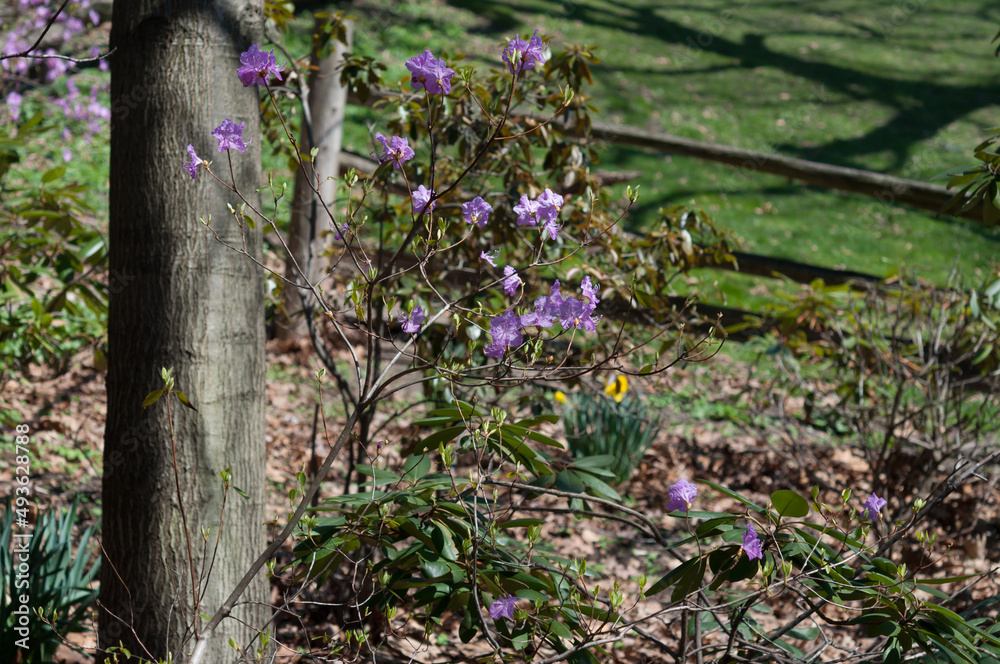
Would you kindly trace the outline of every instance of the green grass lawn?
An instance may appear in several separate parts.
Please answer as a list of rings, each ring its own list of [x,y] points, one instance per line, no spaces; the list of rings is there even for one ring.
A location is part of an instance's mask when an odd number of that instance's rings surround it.
[[[540,29],[556,51],[569,43],[596,44],[603,63],[594,67],[595,84],[588,94],[601,112],[597,119],[700,139],[923,180],[971,160],[971,150],[1000,119],[1000,65],[990,41],[1000,26],[1000,7],[984,0],[865,3],[831,0],[816,9],[814,3],[705,1],[697,3],[585,0],[560,2],[444,0],[366,0],[356,7],[356,49],[385,62],[387,81],[408,80],[404,61],[428,47],[438,54],[468,53],[468,61],[482,67],[497,66],[503,45],[514,34]],[[636,229],[650,223],[664,204],[696,204],[739,235],[746,251],[882,275],[902,265],[940,283],[957,266],[975,286],[998,260],[1000,232],[962,221],[942,221],[925,212],[880,203],[873,198],[810,187],[772,175],[740,173],[726,166],[632,148],[610,146],[599,168],[640,171],[641,199],[626,224]],[[104,216],[107,175],[107,136],[99,134],[90,145],[76,140],[66,178],[91,185],[85,198]],[[734,306],[754,307],[768,300],[759,286],[775,283],[768,279],[705,271],[702,292]],[[344,145],[363,154],[370,152],[370,130],[380,122],[370,109],[351,107]],[[289,43],[293,52],[305,53],[312,20],[303,17]],[[276,170],[276,181],[292,181],[283,161],[265,156],[265,167]],[[61,164],[60,144],[51,159]],[[687,288],[684,280],[674,280],[681,293]]]
[[[989,128],[1000,123],[999,65],[990,42],[1000,25],[1000,8],[983,1],[880,4],[832,0],[815,9],[813,3],[709,1],[674,5],[636,0],[562,2],[367,2],[357,11],[356,49],[385,61],[389,81],[406,79],[405,60],[429,47],[437,53],[464,51],[475,64],[495,64],[507,37],[539,28],[556,50],[566,43],[595,44],[604,62],[594,68],[595,85],[590,93],[602,120],[705,140],[924,180],[953,167],[971,162],[971,150]],[[942,221],[925,212],[880,203],[872,198],[810,187],[775,176],[751,173],[746,178],[727,166],[623,147],[609,149],[601,168],[641,171],[642,198],[628,225],[642,228],[663,204],[697,204],[739,234],[747,251],[883,275],[902,265],[940,283],[956,265],[976,285],[998,258],[1000,233],[964,221]],[[732,306],[753,306],[763,299],[742,294],[769,279],[708,275]],[[348,145],[367,153],[368,130],[358,121],[348,132]],[[352,109],[350,117],[361,122],[373,119],[366,109]]]

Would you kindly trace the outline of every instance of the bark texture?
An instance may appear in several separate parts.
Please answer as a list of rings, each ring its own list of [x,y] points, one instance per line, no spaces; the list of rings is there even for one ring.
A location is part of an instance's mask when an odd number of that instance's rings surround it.
[[[182,167],[189,142],[226,182],[232,176],[249,201],[260,179],[260,135],[257,87],[244,88],[236,75],[240,53],[262,38],[262,2],[249,0],[115,0],[113,11],[111,74],[110,269],[127,285],[111,295],[103,490],[103,540],[99,627],[102,648],[122,643],[135,655],[156,660],[173,653],[175,661],[183,660],[202,621],[196,614],[213,614],[264,546],[264,365],[263,274],[248,258],[220,245],[198,219],[211,217],[212,225],[225,240],[260,257],[260,230],[241,233],[227,207],[241,202],[200,169],[195,182]],[[228,662],[237,658],[228,640],[247,645],[269,616],[266,580],[260,577],[216,635],[209,662]],[[160,367],[173,367],[176,386],[197,406],[197,413],[172,403],[179,481],[200,588],[194,593],[175,481],[166,403],[142,409],[143,396],[161,387]],[[226,118],[245,123],[246,152],[219,153],[210,132]],[[232,467],[233,483],[251,495],[249,504],[231,490],[222,515],[223,493],[220,471]],[[202,539],[201,528],[212,527],[210,537]]]

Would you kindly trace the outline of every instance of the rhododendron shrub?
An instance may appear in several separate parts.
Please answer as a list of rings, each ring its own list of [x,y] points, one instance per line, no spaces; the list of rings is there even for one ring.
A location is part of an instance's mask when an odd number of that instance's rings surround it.
[[[366,179],[351,171],[344,180],[350,203],[324,212],[332,242],[325,282],[287,284],[305,290],[312,341],[326,368],[316,373],[320,391],[330,376],[346,405],[345,422],[326,422],[330,452],[312,484],[293,494],[293,511],[278,541],[295,531],[295,563],[282,572],[299,584],[352,570],[349,611],[363,625],[324,648],[324,656],[350,658],[378,648],[408,619],[398,611],[417,612],[430,634],[450,616],[458,619],[460,640],[486,646],[496,660],[605,662],[614,643],[644,641],[675,661],[813,661],[827,649],[856,652],[859,638],[869,658],[896,662],[916,650],[964,658],[981,649],[1000,651],[996,624],[967,619],[944,606],[949,596],[922,596],[916,591],[938,583],[893,560],[895,543],[913,535],[927,511],[992,459],[979,459],[950,476],[937,494],[905,514],[883,514],[888,502],[872,493],[862,504],[847,489],[829,504],[816,487],[810,497],[782,488],[761,502],[702,478],[678,478],[655,517],[628,506],[609,482],[613,458],[569,458],[547,427],[558,419],[539,397],[550,383],[614,383],[607,398],[614,400],[643,377],[663,372],[679,359],[698,360],[714,343],[711,337],[683,346],[658,323],[625,325],[609,306],[650,299],[623,268],[627,246],[616,227],[637,196],[629,187],[611,214],[610,198],[590,176],[580,148],[549,125],[553,117],[580,111],[573,87],[550,91],[550,79],[579,79],[579,63],[553,56],[543,36],[510,39],[492,73],[484,77],[428,50],[406,62],[411,80],[389,97],[393,120],[373,132],[375,173]],[[585,560],[566,558],[543,534],[546,517],[557,514],[612,522],[633,532],[657,558],[657,576],[601,581]],[[413,417],[411,438],[396,441],[371,437],[374,414],[398,409],[394,396],[409,388],[431,385],[429,405]],[[358,454],[361,481],[311,510],[309,502],[344,445]],[[286,73],[256,45],[243,55],[238,75],[273,100],[270,80]],[[229,221],[203,220],[211,231],[217,223],[266,224],[277,233],[276,219],[244,191],[244,204]],[[214,131],[227,160],[238,159],[243,130],[225,123]],[[178,157],[180,178],[205,170],[232,187],[191,149]],[[650,236],[636,241],[665,250],[691,242],[685,214],[666,244]],[[549,118],[528,117],[518,108],[527,101],[545,108]],[[283,193],[272,183],[263,189],[277,207]],[[532,150],[545,152],[546,170],[533,167]],[[350,366],[334,361],[331,349],[341,346]],[[400,462],[389,461],[386,444],[401,449]],[[300,160],[317,190],[322,177]],[[226,615],[221,607],[198,642]]]

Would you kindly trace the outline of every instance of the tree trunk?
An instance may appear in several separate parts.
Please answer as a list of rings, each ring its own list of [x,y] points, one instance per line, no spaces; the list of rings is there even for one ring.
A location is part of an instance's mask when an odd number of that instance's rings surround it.
[[[309,96],[308,100],[312,126],[304,121],[299,144],[300,153],[308,155],[313,145],[319,150],[309,171],[313,185],[317,185],[323,200],[328,205],[332,207],[336,194],[346,101],[346,89],[341,83],[337,67],[348,47],[338,41],[327,57],[321,57],[315,45],[311,57],[311,70],[308,81]],[[321,231],[330,221],[309,183],[309,179],[300,168],[296,174],[295,189],[288,238],[289,252],[311,283],[318,282],[322,272],[319,256],[323,247],[319,237]],[[277,327],[277,338],[288,340],[306,335],[302,298],[304,291],[286,283],[283,290],[283,305],[285,316],[279,316]],[[289,259],[286,263],[285,278],[292,282],[301,283],[302,277]],[[346,22],[348,44],[350,43],[352,22]],[[316,19],[317,33],[323,20]]]
[[[244,88],[236,75],[240,53],[262,38],[262,2],[253,0],[116,0],[113,9],[111,74],[110,269],[129,284],[111,295],[103,490],[103,561],[101,575],[99,630],[102,649],[122,643],[137,657],[181,659],[203,622],[197,614],[213,614],[264,546],[264,366],[263,273],[246,257],[223,247],[198,220],[204,216],[224,240],[241,247],[243,238],[226,206],[241,203],[201,169],[195,182],[182,168],[189,142],[223,180],[230,180],[229,157],[237,186],[249,198],[260,181],[260,133],[257,87]],[[228,662],[236,656],[228,641],[248,645],[269,616],[266,580],[262,577],[246,592],[245,601],[216,633],[209,662]],[[143,397],[161,386],[160,367],[173,367],[176,385],[197,407],[198,413],[171,403],[173,432],[182,502],[179,506],[166,399],[144,410]],[[210,132],[226,118],[245,123],[246,152],[219,153]],[[220,472],[231,465],[233,483],[250,494],[249,504],[231,490],[224,505]],[[199,589],[192,594],[192,575],[180,506],[185,512]],[[261,257],[260,224],[256,232],[246,229],[246,246],[251,255]]]

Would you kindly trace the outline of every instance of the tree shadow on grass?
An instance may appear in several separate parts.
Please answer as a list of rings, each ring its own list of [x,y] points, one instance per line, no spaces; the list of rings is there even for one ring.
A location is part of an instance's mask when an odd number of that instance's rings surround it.
[[[893,110],[892,116],[884,123],[859,136],[833,139],[824,143],[805,147],[787,143],[773,145],[781,152],[803,158],[841,165],[864,166],[873,154],[892,154],[891,170],[901,169],[909,160],[912,146],[935,136],[944,128],[978,109],[1000,104],[1000,94],[994,85],[962,85],[923,80],[903,80],[879,71],[862,71],[841,65],[798,57],[769,48],[767,35],[817,34],[798,30],[794,25],[794,16],[813,11],[796,2],[777,1],[762,6],[773,9],[784,8],[792,19],[787,30],[779,32],[780,26],[761,26],[768,34],[743,34],[737,39],[725,38],[727,22],[722,13],[711,25],[692,27],[661,16],[659,2],[620,2],[606,8],[568,2],[553,3],[552,15],[578,20],[585,24],[657,39],[667,44],[684,46],[678,73],[689,74],[698,69],[699,55],[707,53],[732,59],[734,68],[750,71],[759,67],[774,68],[812,83],[813,102],[821,114],[823,105],[843,98],[876,103]],[[483,32],[511,34],[518,29],[523,33],[533,8],[513,6],[509,3],[450,0],[450,4],[465,8],[490,18],[490,27]],[[984,31],[984,48],[995,27],[984,9],[981,18],[990,27]],[[980,39],[983,35],[950,35],[954,38]],[[739,4],[734,4],[730,18],[742,11]],[[921,12],[949,11],[922,6]],[[844,28],[866,29],[848,21]],[[671,11],[684,11],[684,6],[671,5]],[[704,11],[701,7],[691,6],[690,11]],[[840,17],[839,13],[826,13],[831,17]]]

